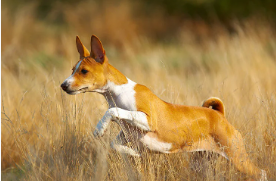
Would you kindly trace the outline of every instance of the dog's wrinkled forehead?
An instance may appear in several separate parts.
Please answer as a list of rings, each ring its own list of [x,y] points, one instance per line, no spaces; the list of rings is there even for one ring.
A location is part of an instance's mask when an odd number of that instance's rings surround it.
[[[83,60],[82,58],[81,61],[80,59],[72,69],[73,70],[73,74],[78,70]]]
[[[93,61],[91,59],[93,58],[87,57],[84,58],[79,60],[72,69],[74,74],[76,72],[77,72],[80,67],[83,66],[87,65],[88,66],[93,66],[92,63],[93,65]]]

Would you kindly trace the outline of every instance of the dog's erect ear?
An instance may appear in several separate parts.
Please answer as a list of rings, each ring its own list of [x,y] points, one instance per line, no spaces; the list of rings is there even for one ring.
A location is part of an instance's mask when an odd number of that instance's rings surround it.
[[[91,51],[90,56],[96,60],[97,62],[102,63],[105,61],[105,50],[103,48],[101,41],[94,35],[92,35],[91,40]]]
[[[83,45],[78,36],[76,36],[76,43],[78,51],[80,55],[80,59],[84,59],[82,58],[86,57],[90,55],[90,53],[87,48]]]

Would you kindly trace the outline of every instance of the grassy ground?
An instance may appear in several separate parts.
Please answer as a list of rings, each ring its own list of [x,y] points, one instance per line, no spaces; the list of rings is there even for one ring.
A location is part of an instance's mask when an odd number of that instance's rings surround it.
[[[196,153],[160,154],[153,155],[145,152],[142,159],[135,159],[127,156],[123,156],[110,150],[109,144],[119,131],[119,127],[113,122],[108,132],[101,140],[95,140],[92,134],[95,126],[107,109],[107,104],[101,95],[90,93],[73,96],[68,95],[60,90],[60,84],[70,75],[72,67],[78,59],[78,55],[75,45],[75,35],[78,34],[88,48],[91,34],[94,33],[104,40],[104,44],[110,63],[134,81],[145,85],[161,98],[169,102],[180,104],[200,106],[203,100],[211,96],[221,97],[226,107],[226,117],[241,133],[245,141],[246,149],[254,163],[268,172],[269,178],[276,179],[276,70],[276,48],[275,33],[269,24],[263,23],[258,24],[250,22],[236,25],[234,34],[230,34],[222,27],[218,27],[213,35],[207,32],[204,24],[193,25],[197,31],[180,26],[173,42],[155,42],[145,36],[136,36],[141,30],[135,28],[142,21],[132,19],[128,15],[129,11],[128,6],[119,5],[115,19],[120,17],[129,18],[124,20],[130,28],[121,32],[119,28],[125,24],[113,24],[114,21],[107,21],[106,27],[100,23],[101,17],[94,17],[93,23],[88,20],[81,19],[85,5],[78,5],[73,12],[79,16],[73,16],[70,7],[63,9],[66,13],[65,19],[71,25],[63,29],[53,29],[45,22],[37,20],[34,16],[33,6],[26,6],[12,16],[7,9],[2,8],[2,67],[1,84],[2,98],[1,109],[2,113],[1,128],[1,162],[2,170],[1,179],[6,180],[16,180],[20,179],[31,180],[141,180],[245,180],[247,176],[238,172],[227,160],[211,153],[201,154]],[[112,17],[107,10],[104,17]],[[93,25],[98,21],[99,26],[95,29]],[[94,7],[95,16],[98,10]],[[88,22],[82,30],[84,22]]]

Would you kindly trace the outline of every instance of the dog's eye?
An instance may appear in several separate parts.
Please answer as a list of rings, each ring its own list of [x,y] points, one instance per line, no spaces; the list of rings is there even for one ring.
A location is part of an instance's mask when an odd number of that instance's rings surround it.
[[[83,69],[81,70],[82,74],[86,74],[88,71],[85,69]]]

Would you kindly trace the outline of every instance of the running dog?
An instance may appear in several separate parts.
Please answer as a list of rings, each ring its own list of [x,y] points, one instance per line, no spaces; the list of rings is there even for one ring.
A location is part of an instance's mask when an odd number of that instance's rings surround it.
[[[77,36],[76,43],[80,58],[73,68],[73,73],[61,84],[61,88],[69,94],[74,95],[79,93],[92,92],[96,92],[102,94],[107,100],[109,107],[102,119],[98,123],[94,132],[94,137],[102,137],[111,121],[114,121],[121,125],[122,130],[111,144],[111,147],[119,152],[129,154],[133,156],[140,156],[143,147],[154,152],[165,153],[173,153],[185,151],[190,152],[207,150],[215,152],[232,161],[236,168],[240,171],[250,175],[260,180],[266,180],[266,172],[260,169],[251,162],[246,151],[241,134],[226,120],[224,106],[222,102],[219,98],[211,97],[204,102],[202,107],[188,106],[171,104],[164,101],[159,98],[150,90],[146,86],[138,84],[129,79],[111,65],[110,65],[101,42],[94,34],[91,38],[91,52],[88,51]],[[132,142],[133,148],[126,145],[130,141]]]

